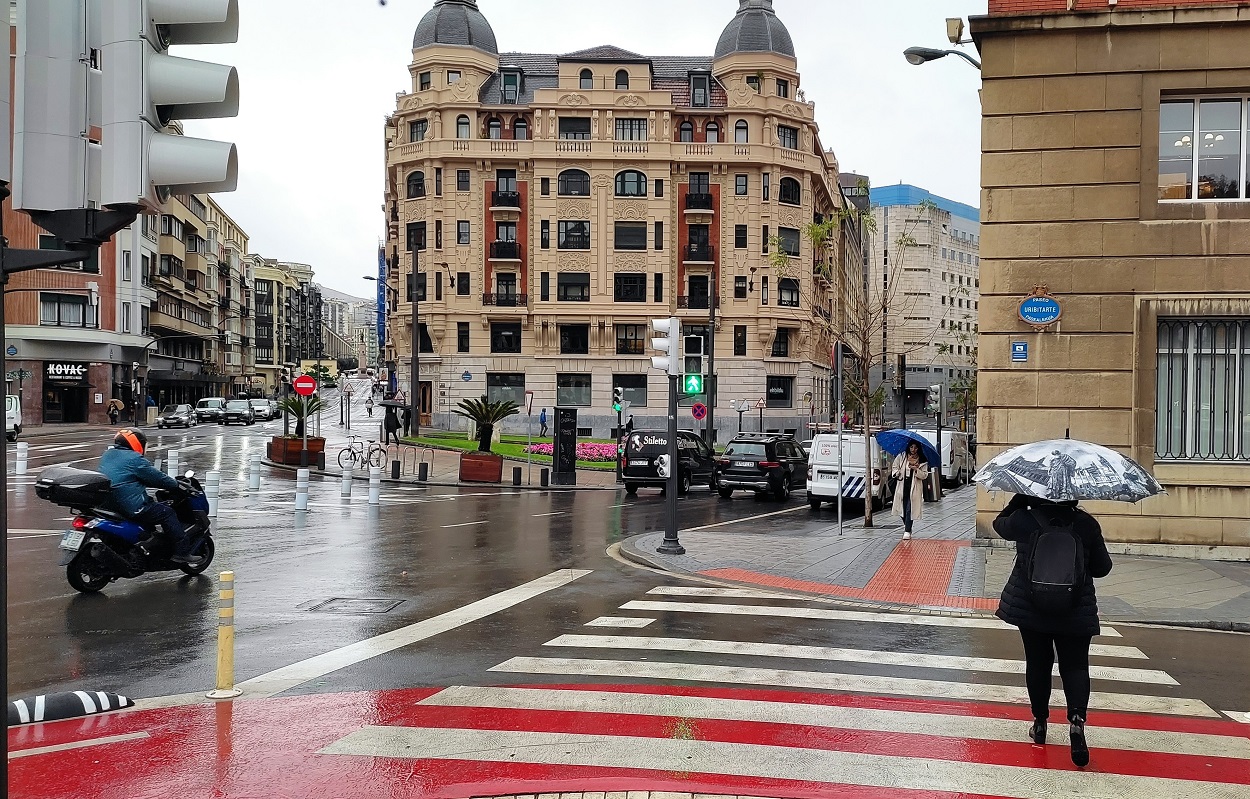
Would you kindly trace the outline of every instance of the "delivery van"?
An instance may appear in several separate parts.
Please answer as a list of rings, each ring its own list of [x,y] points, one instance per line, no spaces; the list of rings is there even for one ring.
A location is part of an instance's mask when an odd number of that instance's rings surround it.
[[[957,487],[968,483],[976,470],[975,461],[970,451],[968,434],[957,430],[943,428],[941,453],[942,461],[942,481],[944,485]],[[937,433],[934,429],[918,429],[913,431],[920,434],[936,447]]]
[[[17,395],[6,395],[6,437],[9,442],[15,442],[21,432],[22,426],[22,418],[20,397]]]
[[[840,447],[838,433],[818,434],[812,439],[808,464],[807,496],[811,509],[818,509],[823,501],[836,503],[840,485],[843,499],[863,502],[870,496],[875,509],[881,509],[892,500],[889,477],[891,458],[879,445],[873,436],[869,442],[869,469],[864,468],[865,446],[863,433],[842,432]],[[839,480],[839,448],[841,452],[841,480]]]

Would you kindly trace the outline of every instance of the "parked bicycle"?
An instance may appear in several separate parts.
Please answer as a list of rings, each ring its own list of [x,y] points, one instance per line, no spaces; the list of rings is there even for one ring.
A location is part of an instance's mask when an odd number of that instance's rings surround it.
[[[368,467],[381,467],[385,458],[385,449],[376,440],[369,440],[366,447],[365,441],[358,436],[348,436],[348,446],[341,450],[338,456],[338,463],[341,469],[349,467],[353,469]]]

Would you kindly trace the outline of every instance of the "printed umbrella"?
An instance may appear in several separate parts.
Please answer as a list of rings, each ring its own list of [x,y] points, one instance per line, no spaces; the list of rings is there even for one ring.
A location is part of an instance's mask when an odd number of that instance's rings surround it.
[[[887,452],[893,456],[905,451],[910,443],[914,441],[920,444],[922,455],[930,465],[939,465],[940,457],[933,444],[920,434],[912,430],[906,429],[893,429],[881,431],[875,434],[879,445]]]
[[[1064,439],[1041,441],[1015,447],[994,457],[974,476],[973,481],[991,490],[1001,490],[1055,501],[1096,500],[1134,502],[1165,492],[1153,476],[1132,459],[1100,445],[1077,440]]]

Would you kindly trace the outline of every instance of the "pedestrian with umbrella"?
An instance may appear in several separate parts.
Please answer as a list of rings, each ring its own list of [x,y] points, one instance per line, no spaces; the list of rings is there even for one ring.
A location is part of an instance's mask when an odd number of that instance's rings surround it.
[[[1016,544],[1016,559],[995,615],[1020,629],[1026,660],[1025,679],[1034,720],[1027,733],[1037,746],[1045,743],[1050,709],[1051,675],[1056,659],[1066,699],[1071,759],[1079,768],[1088,765],[1090,757],[1085,731],[1090,694],[1089,653],[1091,638],[1101,632],[1093,579],[1107,576],[1113,565],[1098,522],[1078,506],[1080,499],[1136,502],[1164,491],[1155,479],[1132,459],[1099,445],[1066,439],[1037,442],[1013,448],[992,459],[973,477],[975,482],[989,489],[1016,493],[992,524],[997,535]]]
[[[911,540],[914,522],[923,516],[924,486],[930,475],[930,465],[941,462],[932,444],[919,434],[909,429],[880,431],[876,436],[879,444],[885,451],[896,456],[891,467],[891,476],[898,480],[893,499],[892,512],[903,520],[904,527],[903,540]]]

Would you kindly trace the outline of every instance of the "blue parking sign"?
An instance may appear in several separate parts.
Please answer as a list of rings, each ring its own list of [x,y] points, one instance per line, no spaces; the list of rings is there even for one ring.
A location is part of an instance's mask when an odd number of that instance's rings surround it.
[[[1028,358],[1028,343],[1022,341],[1012,342],[1012,349],[1011,358],[1012,362],[1027,362]]]

